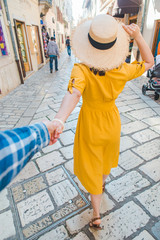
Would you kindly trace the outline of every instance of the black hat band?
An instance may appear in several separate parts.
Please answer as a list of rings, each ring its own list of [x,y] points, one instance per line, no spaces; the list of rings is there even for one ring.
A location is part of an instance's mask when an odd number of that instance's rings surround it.
[[[91,38],[90,34],[88,32],[88,37],[89,41],[94,48],[101,50],[106,50],[111,48],[115,43],[117,39],[117,37],[114,41],[107,43],[100,43]]]

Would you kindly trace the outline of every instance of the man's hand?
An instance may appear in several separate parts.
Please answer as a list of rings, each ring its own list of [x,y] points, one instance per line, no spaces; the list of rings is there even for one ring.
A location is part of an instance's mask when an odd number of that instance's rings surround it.
[[[51,145],[57,142],[57,140],[60,136],[60,133],[62,133],[63,129],[62,125],[59,125],[61,124],[55,121],[51,122],[53,121],[43,121],[43,122],[46,126],[48,130],[50,136],[50,140],[49,145]]]
[[[140,31],[139,26],[133,23],[129,25],[122,24],[124,25],[122,25],[124,29],[130,36],[131,37],[135,39],[141,35]]]

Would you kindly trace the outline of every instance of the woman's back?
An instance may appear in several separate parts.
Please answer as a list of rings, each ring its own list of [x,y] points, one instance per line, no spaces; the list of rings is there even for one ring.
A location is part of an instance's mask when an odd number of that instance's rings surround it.
[[[144,66],[143,62],[137,63],[136,61],[131,64],[124,63],[119,67],[115,69],[105,72],[105,76],[100,76],[99,73],[95,74],[89,67],[81,63],[79,64],[75,64],[72,71],[71,75],[71,79],[69,83],[69,90],[73,87],[77,88],[81,93],[83,97],[83,101],[86,102],[92,102],[93,106],[95,105],[93,104],[101,104],[109,102],[115,100],[122,91],[127,81],[128,81],[141,75],[142,75],[145,70],[145,66]]]

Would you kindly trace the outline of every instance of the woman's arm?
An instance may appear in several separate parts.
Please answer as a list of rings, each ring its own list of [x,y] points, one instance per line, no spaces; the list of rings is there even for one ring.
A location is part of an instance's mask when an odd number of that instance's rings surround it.
[[[66,121],[70,114],[74,109],[79,101],[81,96],[81,92],[75,88],[73,86],[73,92],[72,94],[68,91],[64,97],[60,108],[58,112],[55,117],[55,119],[59,119],[60,120],[64,123]],[[54,134],[51,138],[52,142],[54,140],[52,139],[58,138],[60,133],[62,133],[63,129],[63,127],[62,123],[58,121],[54,121],[54,118],[53,120],[54,126],[56,130]]]
[[[131,36],[129,37],[133,37],[135,40],[137,44],[141,54],[142,59],[145,61],[145,70],[148,70],[150,68],[154,65],[154,58],[152,53],[148,45],[144,39],[141,33],[140,34],[140,30],[138,26],[139,25],[134,24],[130,24],[132,25],[123,25],[124,30]]]
[[[63,121],[64,122],[66,121],[72,111],[73,111],[80,99],[81,95],[80,91],[73,87],[73,92],[72,94],[68,91],[64,97],[60,108],[58,112],[55,117],[56,118],[57,118]]]

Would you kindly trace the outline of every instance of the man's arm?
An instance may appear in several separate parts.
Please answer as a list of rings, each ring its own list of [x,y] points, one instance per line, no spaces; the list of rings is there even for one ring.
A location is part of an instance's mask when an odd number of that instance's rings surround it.
[[[48,122],[33,124],[35,125],[23,127],[11,130],[4,131],[0,132],[0,191],[10,183],[11,181],[21,170],[33,156],[36,152],[40,151],[43,147],[46,147],[49,143],[52,144],[54,143],[58,140],[56,139],[53,141],[50,140],[52,135],[54,131],[54,126],[52,122],[46,121]]]

